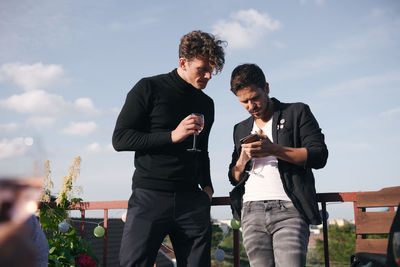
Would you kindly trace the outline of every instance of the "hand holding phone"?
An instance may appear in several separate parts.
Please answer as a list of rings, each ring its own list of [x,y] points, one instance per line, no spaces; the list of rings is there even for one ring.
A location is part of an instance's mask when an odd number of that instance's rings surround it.
[[[257,141],[259,141],[261,139],[259,135],[255,133],[256,134],[251,134],[241,139],[240,140],[241,144],[245,144],[250,143]]]

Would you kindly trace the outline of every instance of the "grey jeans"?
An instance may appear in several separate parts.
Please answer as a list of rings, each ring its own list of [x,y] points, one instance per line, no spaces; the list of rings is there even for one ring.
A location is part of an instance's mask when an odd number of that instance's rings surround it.
[[[309,226],[294,206],[292,202],[279,200],[272,200],[270,201],[256,201],[244,202],[242,210],[242,221],[243,241],[245,249],[252,267],[302,267],[306,266],[306,261],[307,247],[309,239]]]

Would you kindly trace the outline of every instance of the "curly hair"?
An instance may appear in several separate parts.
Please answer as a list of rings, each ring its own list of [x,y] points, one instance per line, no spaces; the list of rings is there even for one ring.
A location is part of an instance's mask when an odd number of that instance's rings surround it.
[[[213,74],[217,74],[222,71],[225,62],[223,46],[228,42],[217,39],[214,35],[197,30],[198,31],[193,31],[187,34],[182,37],[179,47],[179,58],[185,58],[189,60],[199,57],[203,57],[209,61],[209,63],[213,70]]]
[[[231,85],[231,91],[236,95],[237,91],[243,88],[251,85],[255,85],[258,87],[263,88],[266,83],[266,79],[264,74],[260,67],[255,64],[243,64],[238,66],[232,71],[230,83]]]

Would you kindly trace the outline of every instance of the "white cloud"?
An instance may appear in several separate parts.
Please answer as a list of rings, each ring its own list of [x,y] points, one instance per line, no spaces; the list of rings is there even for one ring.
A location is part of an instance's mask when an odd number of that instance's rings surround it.
[[[315,3],[318,5],[323,5],[325,2],[325,0],[314,0],[314,4]],[[300,4],[304,5],[305,4],[309,1],[305,0],[300,0]]]
[[[0,124],[0,132],[11,132],[17,130],[19,128],[19,124],[15,123],[9,123],[5,124]]]
[[[213,32],[221,38],[227,40],[229,48],[236,49],[253,47],[262,37],[272,32],[277,30],[281,27],[281,23],[279,21],[272,18],[267,13],[261,14],[256,9],[250,9],[246,10],[241,10],[231,14],[231,20],[219,20],[212,26]]]
[[[29,118],[27,122],[32,125],[38,128],[39,128],[51,125],[56,121],[56,118],[48,116],[36,116]]]
[[[53,94],[49,94],[42,90],[34,90],[19,94],[13,95],[6,99],[0,101],[0,105],[8,109],[16,111],[22,113],[28,113],[32,114],[39,113],[52,113],[50,114],[59,113],[66,105],[66,103],[62,96],[57,95]]]
[[[392,72],[381,74],[370,76],[363,77],[356,79],[350,80],[327,88],[322,91],[325,94],[329,96],[335,95],[339,95],[352,94],[371,88],[382,88],[391,83],[396,83],[400,82],[400,70]]]
[[[371,144],[363,142],[332,142],[330,147],[334,147],[336,151],[340,151],[345,152],[345,151],[358,152],[369,151],[373,149],[373,147]]]
[[[26,91],[20,94],[15,94],[5,99],[0,99],[0,106],[20,113],[33,114],[46,114],[50,113],[53,115],[63,113],[68,114],[73,113],[89,115],[97,115],[101,113],[95,106],[90,98],[79,98],[72,102],[67,101],[60,95],[48,93],[42,89],[50,86],[61,83],[63,78],[64,71],[62,66],[53,64],[47,65],[40,63],[36,63],[31,65],[18,63],[8,63],[0,66],[0,82],[7,79],[11,80],[16,84],[22,87]]]
[[[398,108],[394,108],[380,113],[379,116],[379,117],[384,118],[391,118],[393,117],[398,118],[400,114],[400,107],[396,107]]]
[[[63,134],[72,135],[76,135],[83,136],[88,135],[94,132],[97,128],[97,126],[95,122],[91,121],[89,122],[71,122],[69,126],[61,131]]]
[[[18,138],[8,139],[4,139],[0,140],[0,159],[2,159],[20,156],[24,155],[28,149],[30,143],[27,144],[26,140],[28,139],[21,137],[16,137]]]
[[[120,113],[121,109],[122,108],[113,107],[115,108],[111,108],[111,110],[110,108],[111,114],[116,115],[118,115]]]
[[[93,153],[93,154],[109,152],[113,152],[114,150],[111,143],[106,145],[102,145],[96,142],[90,144],[84,148],[84,151],[88,153]]]
[[[20,113],[33,114],[50,114],[54,115],[57,114],[64,113],[68,114],[73,113],[89,115],[96,115],[101,113],[94,105],[91,99],[87,98],[79,98],[72,102],[67,102],[62,96],[48,93],[42,90],[30,90],[32,91],[25,92],[21,94],[17,94],[13,95],[6,99],[0,99],[0,106],[12,110],[16,111]]]
[[[352,59],[349,58],[343,59],[339,57],[335,54],[325,54],[321,56],[313,56],[312,58],[300,59],[293,60],[288,62],[282,66],[273,70],[270,75],[275,81],[282,80],[286,80],[289,78],[294,78],[305,77],[311,75],[315,75],[315,73],[323,72],[334,67],[343,65],[347,62]]]
[[[78,112],[82,112],[82,113],[94,115],[96,114],[100,114],[100,112],[94,105],[91,99],[89,98],[79,98],[74,101],[74,107]]]
[[[347,67],[351,64],[358,63],[366,58],[372,53],[376,54],[386,50],[391,47],[395,47],[398,42],[396,39],[398,30],[400,26],[400,19],[397,19],[390,23],[376,26],[372,28],[367,28],[361,32],[356,32],[347,36],[347,37],[339,40],[326,47],[317,48],[310,57],[297,59],[287,62],[272,71],[270,76],[276,81],[281,80],[285,80],[292,78],[306,77],[318,73],[334,70],[342,66]]]
[[[7,78],[11,80],[16,84],[22,87],[26,91],[41,89],[59,83],[64,73],[62,66],[53,64],[49,65],[45,65],[39,62],[31,65],[18,63],[11,63],[3,64],[0,69],[4,80]]]
[[[285,48],[288,46],[286,44],[278,41],[273,41],[273,45],[278,48]]]
[[[387,13],[385,9],[379,8],[373,8],[372,11],[372,16],[375,17],[379,17],[385,15]]]
[[[397,37],[398,30],[400,26],[400,19],[396,19],[386,24],[380,24],[372,28],[368,28],[362,32],[352,34],[348,38],[334,44],[334,49],[337,49],[337,51],[346,53],[348,55],[354,56],[361,55],[365,56],[374,51],[380,52],[384,49],[395,46],[398,42]]]

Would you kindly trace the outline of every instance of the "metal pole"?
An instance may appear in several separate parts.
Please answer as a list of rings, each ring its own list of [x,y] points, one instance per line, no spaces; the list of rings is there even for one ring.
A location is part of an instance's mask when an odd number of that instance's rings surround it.
[[[326,202],[322,201],[321,204],[322,208],[322,212],[323,230],[323,234],[324,250],[325,266],[328,267],[329,267],[329,256],[328,235],[326,211]]]
[[[84,234],[85,226],[84,222],[85,218],[85,210],[81,210],[81,232],[80,230],[81,234],[81,237],[84,238]]]
[[[107,233],[108,215],[108,209],[104,209],[104,226],[105,232],[104,236],[103,253],[103,266],[106,267],[107,265]]]
[[[235,229],[237,230],[233,230],[233,243],[234,260],[234,267],[239,267],[240,265],[239,245],[239,230]]]

